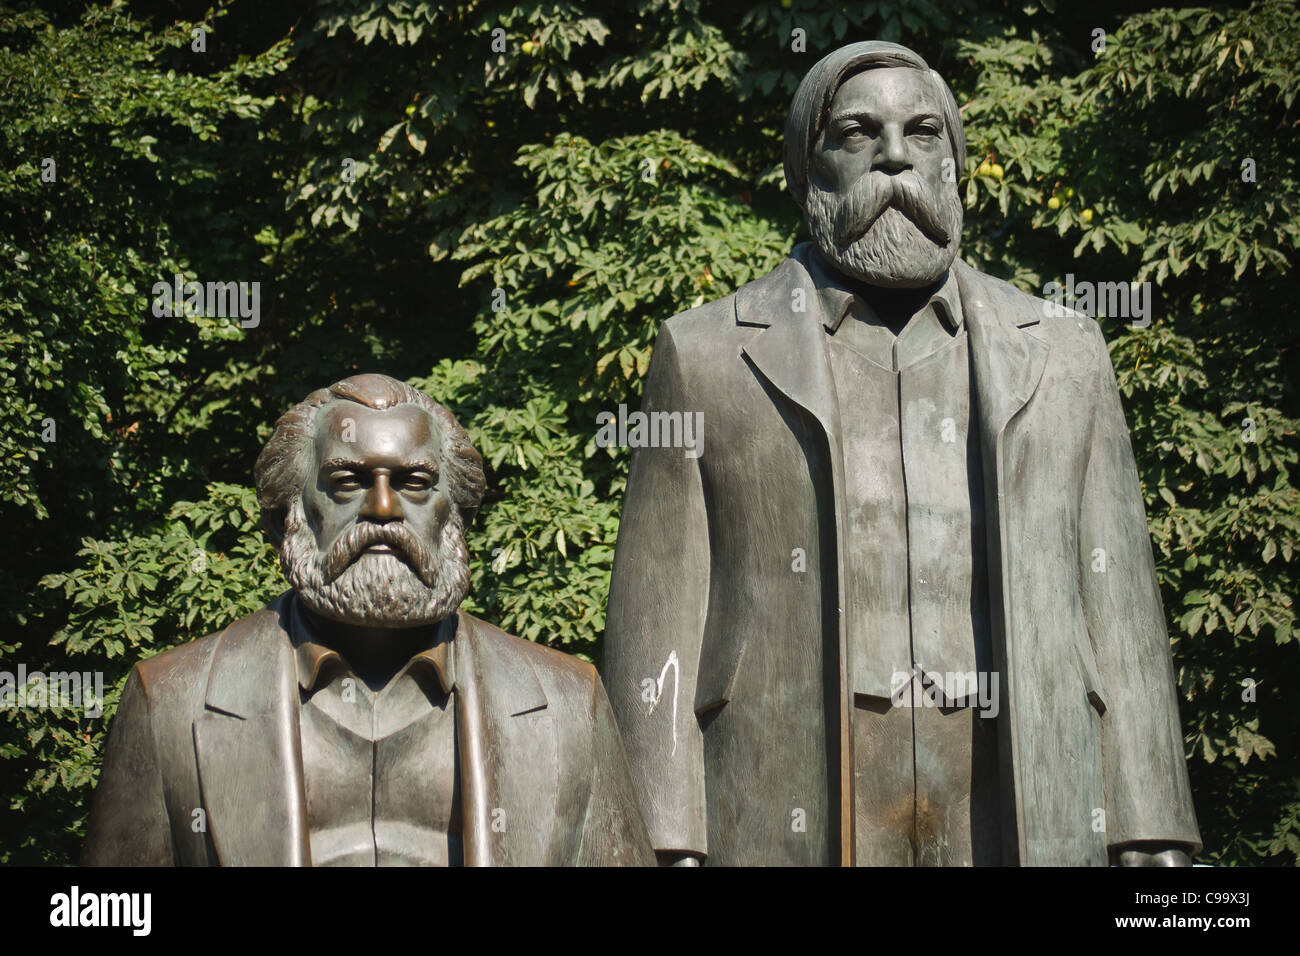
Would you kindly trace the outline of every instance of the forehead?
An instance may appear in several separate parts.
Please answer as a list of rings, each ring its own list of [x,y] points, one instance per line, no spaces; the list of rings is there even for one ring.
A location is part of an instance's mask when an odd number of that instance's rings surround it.
[[[343,457],[383,465],[417,457],[436,458],[441,439],[437,425],[426,411],[414,405],[400,405],[383,410],[375,409],[352,402],[338,402],[323,408],[315,438],[315,445],[318,462],[333,457]]]
[[[830,116],[845,112],[869,112],[880,117],[928,113],[942,116],[941,107],[933,81],[929,74],[920,70],[902,67],[868,69],[846,79],[837,90],[830,107]]]

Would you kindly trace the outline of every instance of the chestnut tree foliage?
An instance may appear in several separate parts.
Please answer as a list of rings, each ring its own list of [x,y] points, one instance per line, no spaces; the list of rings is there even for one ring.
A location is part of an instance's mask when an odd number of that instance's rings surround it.
[[[1037,295],[1049,281],[1151,282],[1151,325],[1103,316],[1139,464],[1171,637],[1205,863],[1294,864],[1300,854],[1300,723],[1285,703],[1297,681],[1297,418],[1294,283],[1300,210],[1296,103],[1300,13],[1286,0],[1205,9],[1031,0],[545,3],[342,0],[207,4],[126,1],[48,5],[0,1],[0,501],[0,671],[104,671],[108,701],[103,719],[51,707],[0,709],[0,863],[75,861],[107,728],[124,678],[133,662],[219,629],[284,590],[275,555],[258,533],[251,467],[277,416],[314,389],[361,370],[406,378],[454,410],[487,460],[489,496],[471,531],[474,610],[513,633],[598,661],[628,450],[596,447],[596,414],[637,405],[658,323],[768,271],[805,235],[779,167],[784,116],[799,79],[820,55],[847,41],[884,37],[918,49],[954,86],[967,127],[965,258]],[[150,289],[178,273],[193,281],[260,281],[260,322],[153,315]]]

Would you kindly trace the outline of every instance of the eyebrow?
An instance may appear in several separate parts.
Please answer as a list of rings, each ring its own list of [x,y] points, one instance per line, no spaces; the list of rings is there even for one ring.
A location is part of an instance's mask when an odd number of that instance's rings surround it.
[[[831,115],[827,123],[834,123],[846,120],[872,121],[879,122],[879,116],[869,111],[846,109]],[[934,120],[943,126],[943,118],[940,114],[930,111],[925,111],[911,115],[906,122],[910,123],[922,120]]]
[[[372,467],[369,463],[359,460],[343,458],[331,458],[321,463],[320,472],[344,469],[355,471],[369,471]],[[439,470],[436,464],[426,459],[418,459],[403,463],[398,470],[409,472],[423,470],[437,475]]]

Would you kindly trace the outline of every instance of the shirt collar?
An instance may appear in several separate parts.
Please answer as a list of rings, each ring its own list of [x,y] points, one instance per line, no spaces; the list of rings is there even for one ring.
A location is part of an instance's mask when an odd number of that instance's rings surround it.
[[[315,690],[324,674],[334,668],[347,672],[347,664],[338,652],[313,640],[295,601],[294,623],[291,630],[299,687],[310,693]],[[428,669],[435,675],[444,693],[449,695],[455,686],[455,655],[454,644],[456,616],[452,615],[440,622],[436,644],[414,655],[398,674],[414,669]]]
[[[829,333],[835,333],[857,299],[863,312],[871,313],[870,305],[845,286],[842,279],[824,260],[821,253],[814,247],[806,258],[805,264],[813,281],[821,309],[824,326]],[[958,288],[950,267],[945,273],[939,286],[926,303],[939,315],[949,333],[956,333],[963,325],[963,315]]]

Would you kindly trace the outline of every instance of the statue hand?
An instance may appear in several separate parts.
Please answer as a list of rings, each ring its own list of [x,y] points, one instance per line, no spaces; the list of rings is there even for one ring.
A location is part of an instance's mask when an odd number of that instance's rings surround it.
[[[1152,843],[1146,844],[1129,844],[1115,850],[1120,865],[1126,867],[1188,867],[1192,866],[1190,857],[1183,845],[1179,844],[1171,845]]]
[[[683,851],[655,851],[660,867],[698,867],[702,865],[701,858]]]

